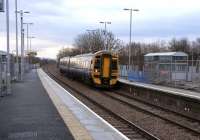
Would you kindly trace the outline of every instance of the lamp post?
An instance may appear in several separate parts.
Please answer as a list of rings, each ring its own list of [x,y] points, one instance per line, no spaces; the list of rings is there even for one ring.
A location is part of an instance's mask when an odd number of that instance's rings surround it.
[[[89,45],[89,50],[92,51],[91,39],[90,32],[94,32],[98,30],[90,30],[88,29],[86,30],[89,34],[89,40],[90,38]]]
[[[103,21],[105,22],[101,21],[98,23],[104,24],[105,28],[105,34],[104,32],[105,38],[104,49],[107,50],[108,49],[107,46],[107,24],[111,24],[111,22],[107,21]]]
[[[137,12],[140,10],[138,9],[134,9],[130,8],[132,9],[125,8],[122,10],[129,11],[130,11],[130,26],[129,39],[129,51],[128,56],[129,54],[128,68],[130,71],[131,59],[131,49],[132,35],[132,13],[133,11]]]
[[[26,48],[27,46],[26,52],[27,58],[25,59],[26,61],[26,67],[29,71],[30,67],[29,62],[28,52],[29,54],[29,25],[33,25],[33,23],[24,23],[22,24],[27,26],[27,41]]]
[[[30,40],[30,44],[29,49],[31,52],[32,44],[32,39],[37,38],[33,36],[30,36],[29,38]]]
[[[16,74],[17,80],[21,79],[19,77],[19,62],[18,47],[18,11],[17,13],[18,9],[18,4],[17,0],[15,0],[15,17],[16,31]]]
[[[33,23],[24,23],[22,24],[27,25],[27,54],[29,50],[29,25],[33,25]]]
[[[29,66],[33,65],[32,64],[32,59],[33,59],[31,55],[33,53],[34,53],[31,48],[32,48],[32,39],[36,38],[34,36],[30,36],[28,37],[30,41],[29,53],[28,56],[29,60],[28,58],[29,62],[30,65]],[[30,66],[30,68],[31,68],[31,67]]]
[[[20,76],[20,80],[23,80],[24,68],[24,35],[23,20],[23,14],[26,13],[24,14],[28,14],[31,12],[25,11],[25,12],[22,10],[16,12],[19,13],[20,13],[21,25],[21,66],[20,64],[21,69]]]
[[[7,58],[6,73],[6,79],[7,91],[7,95],[11,94],[11,81],[10,66],[10,37],[9,30],[10,32],[9,23],[9,0],[6,0],[6,22],[7,36]]]

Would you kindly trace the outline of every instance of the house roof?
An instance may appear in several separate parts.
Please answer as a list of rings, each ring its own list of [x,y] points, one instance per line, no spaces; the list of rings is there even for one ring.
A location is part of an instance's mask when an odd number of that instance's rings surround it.
[[[189,55],[183,52],[160,52],[158,53],[149,53],[143,56],[187,56]]]

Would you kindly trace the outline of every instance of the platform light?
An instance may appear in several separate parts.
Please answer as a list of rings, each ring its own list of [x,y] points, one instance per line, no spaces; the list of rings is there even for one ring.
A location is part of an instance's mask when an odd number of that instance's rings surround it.
[[[20,64],[21,69],[20,76],[20,80],[23,80],[24,68],[24,29],[23,24],[24,26],[23,22],[24,24],[23,19],[24,14],[30,14],[30,12],[29,11],[25,11],[21,10],[16,12],[20,14],[21,24],[21,66]]]
[[[131,50],[132,36],[132,13],[134,12],[138,12],[139,10],[140,9],[135,9],[129,8],[131,9],[127,8],[125,8],[122,10],[129,11],[130,11],[130,26],[129,39],[129,51],[127,52],[129,52],[128,56],[129,56],[128,66],[128,70],[130,71],[131,59]]]
[[[29,50],[29,26],[34,25],[34,23],[30,22],[32,23],[22,23],[27,26],[27,45],[26,43],[27,47],[26,45],[27,49],[27,53]]]
[[[103,49],[108,50],[110,49],[107,47],[107,24],[111,24],[111,22],[109,21],[101,21],[98,23],[103,24],[104,24],[105,28],[104,31],[105,29],[105,42],[104,46],[105,48]]]

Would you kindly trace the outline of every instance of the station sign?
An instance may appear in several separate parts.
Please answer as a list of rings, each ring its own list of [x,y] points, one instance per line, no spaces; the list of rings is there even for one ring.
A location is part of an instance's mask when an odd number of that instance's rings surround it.
[[[4,12],[4,0],[0,0],[0,12]]]

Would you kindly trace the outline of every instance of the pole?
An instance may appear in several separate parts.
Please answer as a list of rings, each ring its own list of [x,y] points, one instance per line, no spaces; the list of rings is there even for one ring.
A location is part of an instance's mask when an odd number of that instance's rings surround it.
[[[26,45],[27,43],[26,48],[27,46],[26,50],[27,54],[26,61],[26,68],[28,68],[28,71],[30,67],[29,62],[30,62],[29,58],[30,60],[29,55],[29,51],[30,53],[29,47],[30,43],[29,45],[29,38],[30,40],[29,33],[30,32],[29,29],[30,31],[29,25],[32,25],[34,23],[24,23],[22,24],[26,24],[27,28],[27,35],[26,33],[27,37],[27,41]],[[25,13],[27,13],[26,11]]]
[[[31,53],[32,43],[32,37],[30,37],[30,39],[29,50]]]
[[[17,73],[16,77],[17,75],[17,81],[19,78],[19,62],[18,49],[18,15],[17,10],[18,12],[18,7],[17,0],[15,0],[15,11],[16,25],[16,64],[17,62],[16,69],[16,75]]]
[[[24,37],[23,21],[23,12],[21,9],[20,13],[21,17],[21,67],[20,80],[23,80],[24,68],[24,46],[22,45],[24,45],[23,41],[24,41],[23,37]]]
[[[9,27],[9,0],[6,0],[6,20],[7,34],[7,61],[6,70],[6,74],[7,78],[6,76],[7,91],[7,95],[11,94],[11,82],[10,67],[10,41],[9,43],[10,39],[9,30],[10,30]]]
[[[130,71],[131,59],[131,49],[132,35],[132,12],[135,11],[135,12],[140,11],[138,9],[134,9],[130,8],[132,9],[124,8],[124,10],[129,11],[130,11],[130,29],[129,38],[130,36],[129,46],[128,51],[129,49],[128,56],[129,59],[128,64],[128,68]]]
[[[192,72],[191,76],[191,80],[193,83],[193,70],[194,62],[193,64],[194,60],[194,56],[193,47],[192,45],[192,65],[191,74]]]
[[[26,65],[28,68],[29,70],[29,58],[28,54],[29,48],[29,37],[28,39],[29,35],[29,25],[28,27],[29,24],[27,22],[27,52]]]
[[[28,25],[30,24],[27,24],[27,52],[28,54],[29,46],[29,38],[28,40],[29,34],[29,26]]]
[[[107,24],[106,26],[107,23],[105,21],[105,42],[104,46],[105,48],[103,49],[107,50],[107,32],[106,34],[107,30]]]
[[[132,39],[131,41],[132,35],[132,9],[130,9],[130,34],[129,38],[130,36],[129,47],[129,64],[128,68],[130,72],[131,59],[131,45]]]
[[[91,37],[90,32],[88,32],[89,34],[89,50],[91,53]]]
[[[23,28],[22,31],[22,67],[23,65],[22,70],[22,75],[23,73],[22,78],[23,78],[25,71],[25,52],[24,49],[25,51],[24,45],[25,47],[25,41],[24,43],[25,39],[25,32]]]
[[[105,29],[104,37],[105,35],[104,42],[104,49],[107,50],[108,49],[107,44],[107,24],[111,24],[111,22],[106,21],[102,22],[102,21],[99,23],[104,24],[105,28],[104,31]]]
[[[32,48],[32,39],[36,38],[34,36],[30,36],[29,39],[30,43],[29,41],[29,49],[31,52]]]

